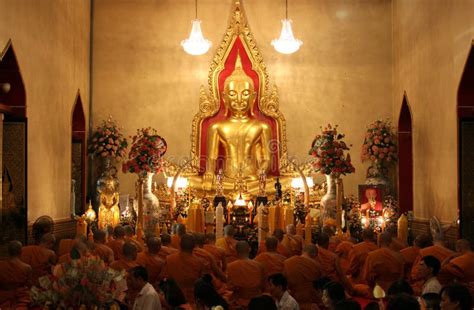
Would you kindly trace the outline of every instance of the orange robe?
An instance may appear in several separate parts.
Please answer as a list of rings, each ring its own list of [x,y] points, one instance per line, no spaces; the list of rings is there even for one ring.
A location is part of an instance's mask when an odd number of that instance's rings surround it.
[[[454,258],[446,264],[443,265],[440,272],[438,276],[439,281],[443,283],[447,283],[452,282],[455,278],[460,282],[467,284],[474,281],[474,252],[469,252],[462,255]]]
[[[400,253],[387,248],[380,248],[380,249],[373,251],[368,254],[364,268],[364,278],[371,288],[377,283],[386,293],[392,283],[403,278],[404,274],[404,261],[403,257]]]
[[[98,257],[102,259],[107,265],[110,265],[114,260],[114,253],[112,249],[106,245],[105,244],[95,243],[94,245],[94,249],[93,254]]]
[[[299,255],[302,253],[303,241],[302,237],[298,235],[293,235],[285,234],[285,235],[282,241],[282,245],[285,246],[288,251],[290,256]]]
[[[345,274],[348,272],[349,268],[349,254],[354,245],[352,242],[346,241],[341,241],[337,246],[335,250],[336,255],[338,255],[340,259],[340,263],[343,273]]]
[[[413,265],[411,272],[411,277],[413,280],[417,280],[419,278],[418,273],[419,275],[419,264],[421,260],[424,256],[428,256],[430,255],[436,257],[440,262],[442,264],[444,260],[451,256],[455,254],[456,253],[442,246],[438,245],[434,245],[421,249],[418,256],[414,262]]]
[[[362,275],[363,269],[368,253],[378,249],[377,245],[375,243],[368,241],[363,241],[353,246],[349,253],[348,261],[349,259],[349,265],[348,274],[350,274],[352,278],[352,283],[363,283],[363,279]]]
[[[162,260],[158,254],[151,254],[147,251],[143,251],[137,255],[136,263],[141,266],[145,267],[148,273],[148,281],[153,285],[158,282],[161,273],[165,263],[163,259]]]
[[[30,301],[30,294],[28,286],[31,284],[32,268],[27,264],[17,259],[10,259],[5,261],[0,261],[0,309],[26,309]]]
[[[181,239],[180,236],[176,235],[172,235],[171,237],[171,241],[170,246],[174,248],[179,250],[180,248],[180,243]]]
[[[227,264],[229,264],[234,261],[235,261],[239,258],[236,249],[237,240],[231,237],[225,237],[219,238],[216,242],[216,246],[220,247],[220,248],[224,249],[226,258]]]
[[[228,265],[227,271],[228,281],[228,287],[233,293],[233,303],[234,303],[240,306],[246,307],[251,299],[259,296],[262,294],[265,284],[265,274],[264,267],[259,262],[248,259],[238,259]]]
[[[76,241],[75,239],[61,239],[59,243],[57,254],[58,257],[60,257],[65,254],[68,254],[74,245]]]
[[[410,278],[410,272],[412,268],[414,263],[418,256],[420,252],[420,248],[415,246],[411,246],[406,248],[405,248],[400,251],[404,259],[405,263],[405,273],[408,278]]]
[[[63,264],[71,261],[71,257],[69,253],[64,253],[66,254],[61,255],[58,260],[57,263],[59,264]]]
[[[300,309],[310,309],[312,304],[318,302],[317,293],[316,289],[313,286],[313,282],[322,276],[321,266],[313,259],[303,256],[293,256],[284,261],[284,273],[288,281],[288,287],[292,295],[300,305]]]
[[[266,278],[270,275],[277,273],[282,273],[284,268],[284,262],[286,258],[286,257],[276,252],[265,252],[260,254],[255,257],[255,260],[259,262],[263,265],[265,273],[265,278]]]
[[[36,283],[38,279],[43,276],[51,273],[51,268],[56,262],[56,257],[55,253],[51,250],[41,246],[35,245],[27,246],[22,248],[21,260],[32,267],[32,278],[34,283]]]
[[[333,281],[340,282],[341,280],[337,272],[336,263],[336,262],[338,258],[336,254],[332,252],[327,249],[318,246],[318,257],[319,261],[321,264],[322,269],[326,276],[327,276]]]
[[[194,247],[193,255],[194,255],[199,258],[204,262],[204,273],[207,273],[212,274],[213,272],[213,264],[215,269],[216,267],[217,269],[217,265],[212,254],[202,248],[196,247],[195,249]]]
[[[279,242],[277,246],[277,248],[276,252],[283,256],[287,258],[290,257],[290,253],[286,247],[281,243]],[[265,242],[260,242],[260,243],[258,247],[257,255],[268,251],[265,245]]]
[[[394,237],[396,238],[392,238],[392,242],[390,246],[393,250],[397,251],[401,251],[403,249],[407,247],[407,244],[398,238]]]
[[[183,291],[188,302],[193,302],[194,298],[194,283],[204,274],[205,264],[200,258],[188,253],[179,251],[180,252],[172,254],[166,257],[166,263],[162,273],[162,277],[173,278]]]
[[[114,254],[114,259],[117,260],[122,259],[123,257],[123,246],[125,242],[123,239],[113,239],[106,243],[106,245],[110,248],[111,248]]]
[[[144,246],[138,241],[135,238],[125,237],[125,241],[128,242],[133,243],[137,248],[137,252],[142,252],[144,250]]]
[[[165,246],[161,246],[160,251],[158,253],[159,257],[165,261],[167,256],[178,252],[178,250],[172,247]]]
[[[221,269],[222,270],[224,270],[223,261],[225,258],[225,252],[223,249],[216,246],[212,244],[205,244],[203,248],[207,251],[212,254],[217,264]]]
[[[122,259],[118,260],[115,260],[112,264],[111,262],[110,267],[111,268],[115,270],[120,271],[124,270],[127,271],[135,267],[139,266],[137,262],[138,261],[133,261]]]

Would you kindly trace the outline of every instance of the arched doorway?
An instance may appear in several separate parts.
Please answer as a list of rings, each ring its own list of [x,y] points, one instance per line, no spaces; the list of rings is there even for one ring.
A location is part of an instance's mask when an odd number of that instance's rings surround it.
[[[457,109],[458,117],[458,139],[459,150],[458,154],[459,159],[458,163],[459,193],[459,203],[460,229],[462,237],[474,241],[474,46],[471,47],[461,79],[458,91],[458,105]]]
[[[80,215],[84,213],[86,201],[86,175],[85,171],[86,167],[86,127],[85,116],[81,98],[79,91],[78,91],[73,108],[72,127],[71,174],[72,183],[71,194],[71,211],[72,215]]]
[[[408,102],[406,92],[403,97],[403,99],[398,124],[398,155],[399,159],[398,180],[399,206],[401,214],[413,210],[413,164],[412,131],[412,118],[410,108]]]
[[[2,185],[1,189],[2,201],[0,208],[0,246],[13,239],[20,240],[26,243],[27,238],[27,130],[26,107],[26,94],[21,73],[12,43],[10,40],[0,54],[0,164],[2,180]]]

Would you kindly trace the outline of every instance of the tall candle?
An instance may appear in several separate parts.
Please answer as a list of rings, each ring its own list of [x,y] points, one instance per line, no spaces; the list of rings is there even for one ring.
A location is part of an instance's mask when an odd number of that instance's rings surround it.
[[[285,209],[285,228],[287,225],[294,224],[294,208],[292,204],[288,205],[287,205]]]
[[[196,232],[203,233],[204,231],[204,210],[199,202],[195,206],[195,216],[194,231]]]
[[[312,242],[312,220],[311,215],[309,209],[305,219],[305,241],[308,245],[309,244]]]
[[[253,216],[253,210],[254,206],[252,201],[251,200],[248,204],[249,214],[249,222],[250,226],[252,224]]]
[[[276,207],[272,204],[268,209],[269,213],[268,214],[268,220],[269,226],[268,224],[269,230],[269,232],[271,235],[276,227],[276,221],[275,223],[276,217]]]
[[[223,226],[224,214],[224,210],[221,202],[220,201],[216,209],[216,238],[220,238],[223,237]]]
[[[232,206],[233,206],[231,201],[229,201],[227,205],[227,224],[230,224],[231,222],[231,214]]]

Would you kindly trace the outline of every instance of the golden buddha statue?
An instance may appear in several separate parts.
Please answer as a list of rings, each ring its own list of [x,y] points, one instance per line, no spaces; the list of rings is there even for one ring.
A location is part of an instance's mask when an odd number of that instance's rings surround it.
[[[98,191],[100,195],[100,205],[98,211],[98,223],[99,229],[105,229],[108,225],[113,227],[117,226],[120,222],[119,198],[119,193],[116,184],[117,182],[113,176],[107,176],[104,180],[103,186],[99,187]]]

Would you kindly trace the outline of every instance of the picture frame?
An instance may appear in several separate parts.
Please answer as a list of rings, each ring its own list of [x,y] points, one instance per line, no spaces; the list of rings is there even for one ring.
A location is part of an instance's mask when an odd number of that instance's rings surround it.
[[[361,212],[364,212],[370,209],[374,209],[376,211],[381,213],[383,210],[383,203],[386,191],[386,186],[382,185],[371,185],[363,184],[359,186],[359,201],[361,208]],[[371,197],[372,203],[368,202]]]

